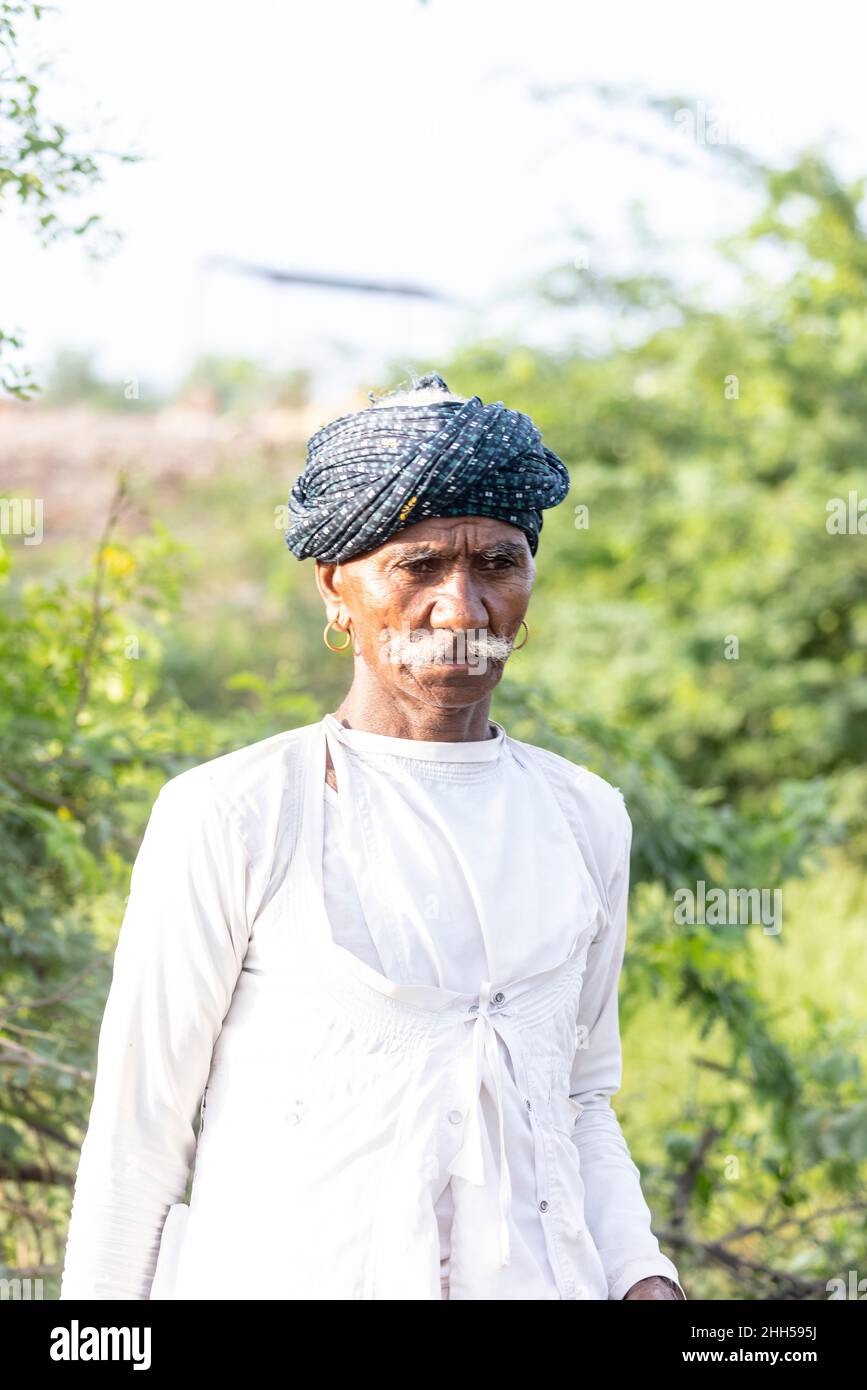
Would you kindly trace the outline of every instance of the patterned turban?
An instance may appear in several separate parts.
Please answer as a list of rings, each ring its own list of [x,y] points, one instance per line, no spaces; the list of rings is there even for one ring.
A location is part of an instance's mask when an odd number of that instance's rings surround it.
[[[413,391],[409,391],[404,405],[376,405],[338,418],[322,427],[309,440],[306,467],[292,487],[288,505],[290,520],[285,536],[287,547],[299,560],[311,556],[328,563],[340,563],[377,547],[408,526],[430,517],[478,515],[500,519],[524,530],[534,556],[543,524],[542,509],[560,504],[570,488],[570,476],[562,460],[541,443],[540,433],[528,415],[507,408],[500,402],[485,405],[477,395],[464,402],[449,400],[412,404]],[[414,382],[414,392],[433,387],[447,393],[450,389],[438,374],[430,373]]]

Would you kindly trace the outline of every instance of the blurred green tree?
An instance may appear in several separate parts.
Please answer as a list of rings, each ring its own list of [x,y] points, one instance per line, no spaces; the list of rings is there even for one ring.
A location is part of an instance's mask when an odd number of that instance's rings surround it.
[[[7,215],[16,203],[44,247],[69,236],[79,237],[89,256],[96,258],[106,255],[120,241],[120,234],[106,227],[101,216],[93,212],[77,220],[66,213],[86,191],[103,181],[102,165],[95,156],[77,149],[74,137],[65,126],[43,115],[41,78],[47,64],[39,64],[34,75],[24,71],[19,60],[22,38],[29,26],[57,8],[27,0],[0,0],[0,213]],[[21,329],[0,328],[0,393],[26,399],[39,389],[28,365],[21,358],[24,340]],[[142,154],[108,152],[123,164],[141,161]]]

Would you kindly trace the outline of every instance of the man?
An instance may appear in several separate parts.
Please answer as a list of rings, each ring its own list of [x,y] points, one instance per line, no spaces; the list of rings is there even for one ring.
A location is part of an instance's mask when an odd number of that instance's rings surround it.
[[[631,826],[619,791],[569,760],[511,737],[489,715],[491,696],[526,618],[544,509],[566,497],[569,475],[525,414],[455,396],[436,373],[324,427],[310,440],[307,467],[292,489],[287,543],[298,560],[312,555],[330,630],[346,631],[355,662],[351,686],[335,714],[195,767],[166,783],[157,800],[136,862],[100,1039],[93,1109],[79,1164],[61,1298],[490,1299],[684,1299],[674,1264],[660,1252],[635,1167],[609,1101],[622,1081],[616,992],[625,944]],[[189,1207],[182,1199],[196,1159]]]

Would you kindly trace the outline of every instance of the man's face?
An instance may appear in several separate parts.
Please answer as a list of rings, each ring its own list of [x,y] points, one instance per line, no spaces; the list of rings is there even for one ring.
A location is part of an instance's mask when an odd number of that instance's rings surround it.
[[[535,563],[524,532],[511,524],[482,516],[428,518],[396,534],[381,546],[341,565],[316,563],[317,584],[330,612],[342,625],[351,618],[357,659],[363,660],[373,678],[437,706],[460,706],[478,701],[499,682],[508,653],[528,606],[535,577]]]

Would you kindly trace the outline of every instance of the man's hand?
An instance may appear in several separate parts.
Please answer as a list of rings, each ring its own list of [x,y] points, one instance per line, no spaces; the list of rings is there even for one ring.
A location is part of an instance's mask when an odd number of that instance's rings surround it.
[[[681,1301],[680,1296],[675,1289],[664,1277],[655,1275],[642,1279],[632,1286],[625,1296],[624,1300],[650,1300]]]

